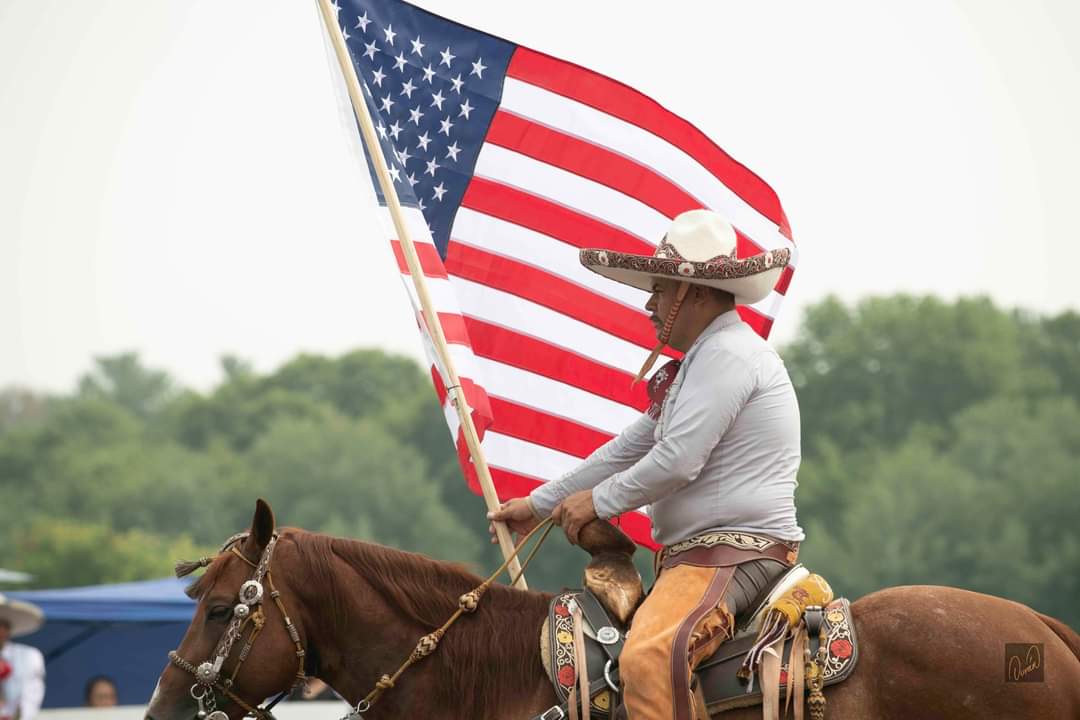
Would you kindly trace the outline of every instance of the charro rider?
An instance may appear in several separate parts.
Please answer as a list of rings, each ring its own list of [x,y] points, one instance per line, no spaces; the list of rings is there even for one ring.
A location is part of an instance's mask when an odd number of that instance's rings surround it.
[[[649,505],[655,541],[662,545],[656,583],[637,612],[619,662],[629,720],[692,719],[691,669],[733,634],[734,616],[759,601],[779,575],[794,563],[804,534],[797,523],[794,496],[800,457],[800,416],[794,391],[781,357],[736,313],[735,304],[751,304],[767,297],[790,258],[786,249],[740,258],[734,228],[713,211],[693,210],[678,215],[652,257],[598,250],[582,250],[581,263],[605,277],[651,292],[645,307],[650,313],[660,343],[641,371],[644,376],[665,344],[686,354],[681,362],[671,361],[655,373],[649,383],[650,410],[561,479],[540,486],[527,497],[509,500],[488,517],[507,522],[513,532],[524,533],[550,514],[574,543],[583,524]]]

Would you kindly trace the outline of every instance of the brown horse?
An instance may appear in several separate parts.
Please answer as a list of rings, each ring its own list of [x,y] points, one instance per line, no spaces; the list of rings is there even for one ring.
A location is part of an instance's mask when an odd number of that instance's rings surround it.
[[[1080,637],[1064,624],[1011,601],[951,588],[922,586],[889,588],[864,597],[852,605],[860,646],[860,661],[852,678],[826,689],[828,719],[1009,719],[1060,720],[1080,718]],[[298,672],[297,643],[302,647],[302,673],[321,678],[354,705],[366,695],[383,674],[391,674],[412,651],[418,638],[442,624],[457,608],[458,598],[481,581],[461,567],[381,546],[284,528],[271,555],[269,583],[261,604],[265,620],[231,687],[234,694],[250,706],[292,685]],[[405,672],[363,718],[435,718],[449,720],[511,720],[531,718],[556,703],[539,658],[538,637],[550,596],[494,585],[476,611],[451,627],[435,652]],[[192,588],[198,599],[197,612],[176,653],[189,668],[168,664],[147,710],[148,720],[193,719],[198,709],[191,696],[194,667],[211,658],[235,610],[241,585],[251,578],[275,532],[272,510],[259,500],[250,533],[233,551],[220,554]],[[1005,643],[1041,643],[1040,682],[1006,682]],[[235,719],[245,714],[239,703],[219,694],[216,709]],[[724,712],[723,719],[748,720],[762,717],[758,707]],[[235,646],[222,666],[222,678],[230,675],[243,651]],[[296,642],[290,638],[282,607],[295,627]],[[271,603],[271,586],[281,594]]]

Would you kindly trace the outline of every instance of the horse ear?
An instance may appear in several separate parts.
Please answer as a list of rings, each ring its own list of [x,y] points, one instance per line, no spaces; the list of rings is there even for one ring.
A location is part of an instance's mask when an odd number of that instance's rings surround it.
[[[275,520],[273,512],[268,502],[261,498],[257,500],[251,528],[251,537],[257,543],[259,547],[265,547],[269,542],[275,529]]]

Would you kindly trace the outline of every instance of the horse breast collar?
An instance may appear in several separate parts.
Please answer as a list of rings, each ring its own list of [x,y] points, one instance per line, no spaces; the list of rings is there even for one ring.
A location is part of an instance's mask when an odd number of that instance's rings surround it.
[[[270,565],[278,537],[276,532],[271,536],[257,564],[252,563],[235,545],[250,535],[245,532],[233,536],[226,541],[220,552],[231,552],[255,569],[252,577],[241,585],[232,618],[210,658],[197,666],[181,657],[177,651],[169,651],[169,660],[175,666],[193,675],[196,680],[189,691],[200,707],[196,717],[200,720],[227,720],[227,714],[216,708],[215,688],[244,709],[246,714],[264,720],[273,719],[270,709],[290,691],[284,691],[266,707],[252,707],[233,692],[231,688],[240,669],[250,652],[257,636],[266,621],[261,605],[264,594],[263,578],[270,590],[269,594],[278,607],[290,638],[295,645],[299,664],[296,677],[297,684],[304,679],[305,653],[297,631],[283,605],[279,593],[274,586],[270,572]],[[252,629],[239,655],[230,677],[221,680],[222,667],[250,622]]]

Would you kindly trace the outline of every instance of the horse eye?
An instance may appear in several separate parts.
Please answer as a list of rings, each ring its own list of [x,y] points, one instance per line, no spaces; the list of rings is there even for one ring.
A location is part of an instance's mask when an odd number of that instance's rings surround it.
[[[215,621],[220,621],[227,620],[231,617],[233,610],[232,606],[222,605],[212,607],[207,614],[207,619]]]

